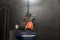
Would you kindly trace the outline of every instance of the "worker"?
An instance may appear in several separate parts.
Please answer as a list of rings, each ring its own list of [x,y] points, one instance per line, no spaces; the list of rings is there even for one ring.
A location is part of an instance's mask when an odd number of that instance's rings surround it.
[[[29,29],[33,30],[33,22],[34,18],[33,18],[31,13],[26,13],[26,16],[21,20],[21,24],[24,29],[25,27],[25,31],[27,29]]]

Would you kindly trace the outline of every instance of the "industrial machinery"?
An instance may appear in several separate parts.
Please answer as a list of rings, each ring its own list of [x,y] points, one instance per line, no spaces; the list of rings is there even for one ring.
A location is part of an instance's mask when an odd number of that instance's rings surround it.
[[[27,0],[27,12],[25,17],[21,19],[21,24],[19,25],[15,25],[16,31],[16,38],[22,40],[36,40],[36,33],[32,31],[34,27],[35,24],[32,22],[35,20],[35,16],[31,16],[33,15],[29,12],[29,0]]]

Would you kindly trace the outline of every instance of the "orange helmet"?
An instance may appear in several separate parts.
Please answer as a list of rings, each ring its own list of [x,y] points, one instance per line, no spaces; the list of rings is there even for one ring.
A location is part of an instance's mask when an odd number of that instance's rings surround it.
[[[27,29],[33,29],[33,23],[34,22],[30,21],[28,23],[27,21],[26,28]]]

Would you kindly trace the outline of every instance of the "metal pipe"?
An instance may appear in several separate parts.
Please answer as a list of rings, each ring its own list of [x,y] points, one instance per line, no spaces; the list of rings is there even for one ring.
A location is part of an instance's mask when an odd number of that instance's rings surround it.
[[[29,12],[29,8],[30,4],[29,6],[29,0],[27,0],[27,15]]]

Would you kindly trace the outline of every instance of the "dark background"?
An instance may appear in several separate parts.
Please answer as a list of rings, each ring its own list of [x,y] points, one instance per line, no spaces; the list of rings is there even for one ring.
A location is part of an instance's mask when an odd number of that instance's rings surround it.
[[[33,14],[37,14],[35,21],[36,25],[36,26],[34,30],[36,33],[37,31],[37,40],[60,40],[60,0],[40,0],[42,1],[38,0],[40,1],[34,4],[29,4],[31,5],[30,8],[30,12]],[[12,35],[15,34],[13,32],[15,24],[20,24],[20,20],[24,17],[27,11],[27,4],[23,1],[25,0],[0,0],[0,35],[1,35],[0,39],[5,40],[2,38],[6,38],[7,40],[8,35]],[[14,38],[11,39],[10,36],[9,36],[9,40],[13,40]],[[7,34],[7,38],[6,36]],[[7,32],[7,30],[8,30],[8,31]],[[5,33],[5,31],[6,31],[6,32]],[[8,34],[8,33],[9,33],[10,34]],[[11,36],[11,37],[12,37],[13,36]]]

